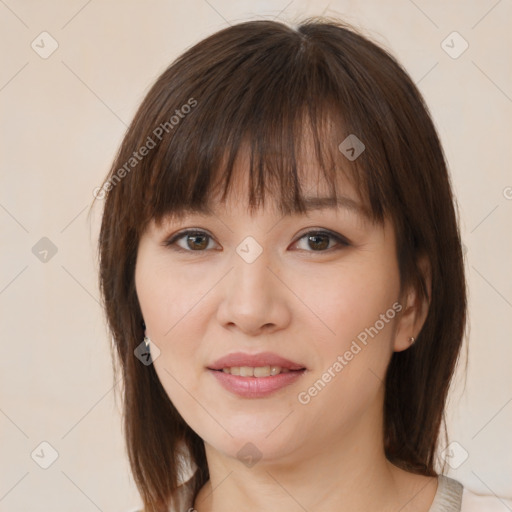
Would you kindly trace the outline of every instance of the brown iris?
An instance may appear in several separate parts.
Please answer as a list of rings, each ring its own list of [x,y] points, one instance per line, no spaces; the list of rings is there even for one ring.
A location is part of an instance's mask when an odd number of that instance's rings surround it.
[[[313,234],[308,236],[308,242],[311,248],[315,249],[315,250],[328,248],[329,244],[329,237],[326,235],[317,234]]]
[[[208,235],[200,233],[193,233],[188,235],[187,236],[187,245],[193,250],[201,250],[205,249],[208,245]],[[191,245],[190,242],[192,240],[197,240],[198,238],[201,242],[195,243],[193,242],[194,245]]]

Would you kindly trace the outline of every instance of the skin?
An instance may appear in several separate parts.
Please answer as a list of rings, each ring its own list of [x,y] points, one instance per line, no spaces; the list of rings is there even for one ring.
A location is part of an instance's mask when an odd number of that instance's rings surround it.
[[[354,212],[340,207],[311,211],[306,215],[281,216],[270,202],[251,217],[246,204],[246,183],[242,177],[247,161],[242,156],[235,169],[235,183],[225,205],[214,200],[214,215],[193,215],[180,220],[167,219],[160,227],[151,222],[139,243],[135,277],[136,287],[148,335],[161,352],[153,364],[163,387],[186,422],[204,440],[210,476],[193,504],[197,512],[258,511],[321,512],[378,510],[427,512],[437,489],[437,478],[407,473],[387,461],[384,453],[382,431],[385,372],[393,352],[409,349],[411,336],[418,336],[429,308],[411,288],[401,292],[393,226],[388,220],[384,226],[373,225]],[[250,352],[271,351],[308,367],[300,380],[263,399],[240,398],[225,390],[205,368],[215,360],[234,351]],[[308,390],[366,328],[374,325],[397,301],[402,307],[401,313],[388,321],[360,352],[307,404],[299,403],[298,394]],[[246,263],[235,250],[247,236],[252,236],[264,250],[254,262]],[[310,196],[328,196],[328,187],[313,169],[301,179]],[[335,238],[323,237],[320,250],[303,235],[320,230],[333,232],[349,239],[351,246],[341,245]],[[261,459],[251,467],[246,466],[236,454],[249,441],[261,452]],[[170,247],[163,243],[184,228],[206,231],[212,238],[182,238]],[[340,179],[342,194],[360,201],[352,188]]]

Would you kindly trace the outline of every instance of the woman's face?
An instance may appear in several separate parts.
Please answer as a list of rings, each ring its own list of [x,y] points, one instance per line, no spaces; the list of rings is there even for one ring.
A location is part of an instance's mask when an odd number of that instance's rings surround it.
[[[282,216],[269,204],[250,217],[246,203],[246,189],[238,175],[226,204],[213,203],[211,215],[192,214],[180,221],[169,219],[158,228],[151,223],[139,242],[136,270],[136,288],[148,334],[161,353],[154,360],[155,369],[167,394],[188,425],[210,446],[227,456],[240,458],[248,454],[259,458],[292,461],[332,447],[334,443],[351,440],[353,447],[357,435],[381,434],[379,419],[382,412],[385,373],[393,351],[406,349],[409,332],[402,332],[398,312],[406,307],[401,302],[394,230],[388,221],[384,226],[372,225],[360,211],[343,205],[312,209],[305,215]],[[251,355],[270,352],[306,368],[290,375],[259,377],[236,376],[210,369],[218,359],[236,352]],[[318,198],[330,196],[328,187],[317,175],[308,177],[302,185],[307,197]],[[344,196],[358,203],[359,199],[347,182],[339,189]],[[265,357],[251,366],[264,367],[269,357]],[[262,377],[267,384],[255,382]],[[256,370],[264,375],[268,369]]]

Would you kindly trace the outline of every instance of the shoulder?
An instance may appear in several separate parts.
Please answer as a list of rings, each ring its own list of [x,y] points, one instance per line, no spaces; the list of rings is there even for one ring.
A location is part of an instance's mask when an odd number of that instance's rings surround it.
[[[481,495],[474,493],[464,486],[461,505],[461,512],[509,512],[512,508],[512,500],[491,495]]]

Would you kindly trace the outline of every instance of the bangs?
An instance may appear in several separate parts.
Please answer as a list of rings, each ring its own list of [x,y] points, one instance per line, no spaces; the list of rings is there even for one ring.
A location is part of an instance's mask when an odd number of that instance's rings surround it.
[[[222,192],[221,202],[225,200],[234,175],[233,170],[238,157],[247,155],[249,164],[240,171],[247,183],[247,202],[250,212],[265,205],[265,196],[269,192],[282,215],[305,212],[303,178],[313,171],[320,172],[327,183],[333,199],[338,198],[340,179],[352,184],[368,220],[383,223],[390,186],[384,182],[389,173],[371,162],[382,162],[382,142],[372,121],[378,113],[365,110],[370,102],[360,101],[365,92],[336,54],[315,51],[315,45],[290,28],[289,35],[281,31],[259,42],[257,51],[252,50],[250,35],[244,34],[245,42],[240,46],[217,47],[207,40],[200,43],[190,55],[186,53],[166,71],[154,87],[160,92],[151,105],[142,105],[147,115],[138,140],[153,136],[156,126],[163,126],[182,106],[195,103],[163,137],[143,161],[131,194],[131,203],[139,205],[137,219],[140,224],[142,209],[144,224],[153,219],[158,224],[164,217],[209,212],[214,194]],[[339,149],[341,144],[355,135],[364,144],[362,153],[355,158]]]
[[[201,138],[197,137],[192,143],[173,150],[171,144],[168,152],[169,160],[166,166],[159,169],[150,189],[146,191],[148,199],[146,217],[160,223],[166,217],[180,218],[189,213],[209,214],[216,201],[224,203],[235,180],[240,179],[246,184],[246,203],[251,216],[258,208],[265,207],[268,194],[282,216],[306,212],[305,197],[317,195],[304,187],[308,175],[311,189],[311,178],[325,182],[328,192],[321,195],[338,201],[338,194],[345,194],[346,183],[355,192],[365,218],[374,222],[383,219],[377,215],[383,208],[369,199],[368,177],[360,163],[348,161],[337,147],[346,137],[341,126],[336,127],[332,122],[328,124],[326,118],[307,117],[297,112],[297,118],[292,120],[261,119],[261,124],[255,126],[250,115],[240,120],[240,125],[223,134],[211,127],[201,129]],[[184,162],[179,166],[175,160],[179,152]]]

